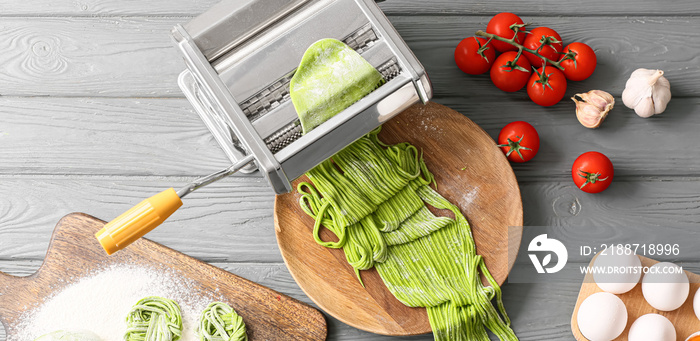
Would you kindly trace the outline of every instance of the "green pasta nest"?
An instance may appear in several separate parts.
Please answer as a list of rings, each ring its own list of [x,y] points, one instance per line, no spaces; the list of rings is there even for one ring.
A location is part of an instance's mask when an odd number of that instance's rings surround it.
[[[140,300],[133,306],[126,319],[127,329],[124,339],[127,341],[171,341],[180,340],[182,333],[182,321],[180,308],[178,304],[173,300],[156,296],[150,296]]]
[[[200,316],[199,331],[201,341],[244,341],[248,340],[245,324],[241,316],[236,313],[232,307],[222,302],[213,302],[207,306]]]

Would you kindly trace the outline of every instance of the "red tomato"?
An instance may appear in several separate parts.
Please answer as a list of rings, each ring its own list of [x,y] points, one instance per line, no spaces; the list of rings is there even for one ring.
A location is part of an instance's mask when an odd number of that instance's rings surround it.
[[[490,20],[485,32],[497,35],[503,38],[510,39],[515,36],[515,32],[509,27],[514,24],[519,25],[524,24],[521,18],[513,13],[504,12],[496,15]],[[516,47],[508,43],[495,40],[492,40],[491,45],[493,45],[497,51],[501,52],[512,51],[517,51]],[[520,31],[517,35],[516,42],[522,44],[525,38],[524,27]]]
[[[562,60],[560,64],[564,69],[564,73],[567,79],[574,81],[579,81],[589,78],[595,69],[597,62],[597,58],[595,53],[592,48],[585,44],[578,42],[574,42],[565,47],[562,52],[567,53],[571,52],[570,57],[566,54],[560,56]]]
[[[526,58],[519,57],[517,62],[513,65],[513,61],[517,55],[517,52],[509,51],[500,55],[496,60],[490,70],[490,76],[493,83],[500,89],[507,92],[514,92],[523,88],[527,82],[530,76],[530,64]],[[515,65],[520,68],[516,70]]]
[[[539,51],[539,54],[553,61],[557,61],[561,58],[559,52],[561,52],[563,46],[561,38],[557,32],[547,27],[539,27],[532,29],[525,39],[524,43],[522,45],[529,49],[536,50],[542,45],[542,42],[545,38],[553,42],[547,46],[543,46]],[[523,52],[533,66],[540,68],[543,64],[543,59],[529,52]],[[557,41],[556,43],[551,40]]]
[[[539,135],[534,127],[528,123],[523,121],[516,121],[508,124],[500,131],[498,138],[498,145],[510,161],[518,163],[522,163],[531,160],[537,153],[539,149],[540,143]]]
[[[557,103],[564,97],[567,87],[567,83],[566,78],[563,72],[553,66],[546,66],[538,69],[537,72],[533,73],[528,81],[527,92],[532,101],[541,106],[551,106]]]
[[[482,52],[482,54],[479,54],[479,49],[486,44],[487,40],[483,38],[470,37],[462,40],[457,46],[454,55],[457,66],[464,72],[468,74],[475,75],[483,74],[488,71],[495,60],[495,50],[490,44]]]
[[[577,187],[585,192],[592,193],[597,193],[602,191],[609,187],[613,179],[614,174],[614,170],[612,162],[604,154],[594,151],[590,151],[580,155],[574,162],[572,168],[572,178]]]

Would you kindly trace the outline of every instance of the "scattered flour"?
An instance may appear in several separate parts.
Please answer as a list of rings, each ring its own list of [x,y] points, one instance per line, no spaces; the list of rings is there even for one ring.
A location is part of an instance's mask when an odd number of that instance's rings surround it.
[[[195,330],[200,313],[209,303],[221,299],[201,294],[196,282],[180,277],[173,270],[121,265],[110,267],[82,278],[47,299],[39,306],[23,314],[15,336],[8,336],[7,341],[30,341],[44,334],[58,330],[90,330],[106,341],[122,341],[126,326],[125,319],[132,306],[140,299],[147,296],[159,296],[175,300],[181,307],[183,323],[183,333],[181,341],[197,341]]]
[[[478,186],[476,187],[472,187],[472,189],[464,193],[461,199],[461,204],[463,208],[465,208],[469,206],[476,198],[479,194],[479,188]]]

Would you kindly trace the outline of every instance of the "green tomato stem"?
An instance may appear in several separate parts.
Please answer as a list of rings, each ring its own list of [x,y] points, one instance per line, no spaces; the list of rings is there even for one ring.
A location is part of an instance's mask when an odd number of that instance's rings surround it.
[[[508,43],[518,48],[518,54],[514,61],[517,61],[521,56],[523,51],[531,53],[543,59],[544,61],[561,70],[564,70],[564,67],[560,65],[560,61],[553,61],[541,55],[538,50],[534,50],[527,48],[520,44],[515,41],[517,34],[512,38],[508,39],[493,34],[487,33],[479,29],[475,34],[477,36],[493,39],[504,42]]]
[[[501,147],[508,147],[509,149],[507,153],[506,152],[506,157],[508,157],[515,151],[520,157],[523,161],[524,162],[526,161],[523,156],[521,152],[521,150],[527,150],[531,151],[532,149],[522,146],[521,143],[525,135],[521,135],[518,141],[514,141],[509,138],[507,138],[507,143],[505,144],[500,144],[496,146]],[[515,136],[516,138],[519,136]]]
[[[597,182],[598,181],[604,181],[608,179],[608,177],[602,178],[599,177],[603,174],[599,173],[595,173],[587,172],[579,169],[579,176],[580,176],[586,179],[586,180],[580,187],[580,189],[583,189],[586,185],[590,183],[593,184]]]

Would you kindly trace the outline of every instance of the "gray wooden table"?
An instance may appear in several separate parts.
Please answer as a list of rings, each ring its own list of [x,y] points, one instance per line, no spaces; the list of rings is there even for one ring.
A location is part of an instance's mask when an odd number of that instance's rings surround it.
[[[521,187],[526,225],[553,225],[570,226],[636,224],[650,233],[676,233],[682,238],[697,237],[700,216],[700,5],[696,0],[586,1],[526,1],[388,0],[380,6],[427,69],[435,87],[435,101],[461,111],[495,137],[502,126],[513,120],[527,120],[538,129],[543,144],[535,161],[513,166]],[[185,67],[168,36],[172,25],[186,22],[214,4],[216,0],[121,0],[4,0],[0,5],[0,270],[19,275],[30,274],[40,266],[54,225],[67,212],[81,211],[109,220],[145,197],[224,167],[228,161],[177,87],[176,76]],[[556,29],[566,42],[582,41],[596,49],[599,65],[591,79],[570,84],[567,95],[599,88],[613,94],[619,102],[600,130],[585,129],[576,121],[573,103],[567,100],[549,109],[532,104],[523,91],[509,95],[496,89],[487,76],[467,76],[455,67],[452,55],[458,41],[485,27],[492,14],[512,10],[527,21]],[[286,269],[275,242],[272,214],[274,197],[264,181],[256,177],[234,177],[205,188],[187,198],[186,205],[166,223],[148,236],[153,240],[309,303]],[[580,285],[572,284],[506,284],[503,289],[506,305],[520,340],[571,339],[569,320]],[[620,98],[627,76],[638,67],[661,68],[672,84],[673,99],[661,117],[643,120],[622,105]],[[591,196],[575,189],[569,174],[573,160],[588,149],[606,153],[616,165],[615,182],[605,193]],[[357,330],[328,317],[330,340],[430,340],[430,335],[405,338],[382,337]],[[574,216],[561,209],[577,199],[581,211]]]

